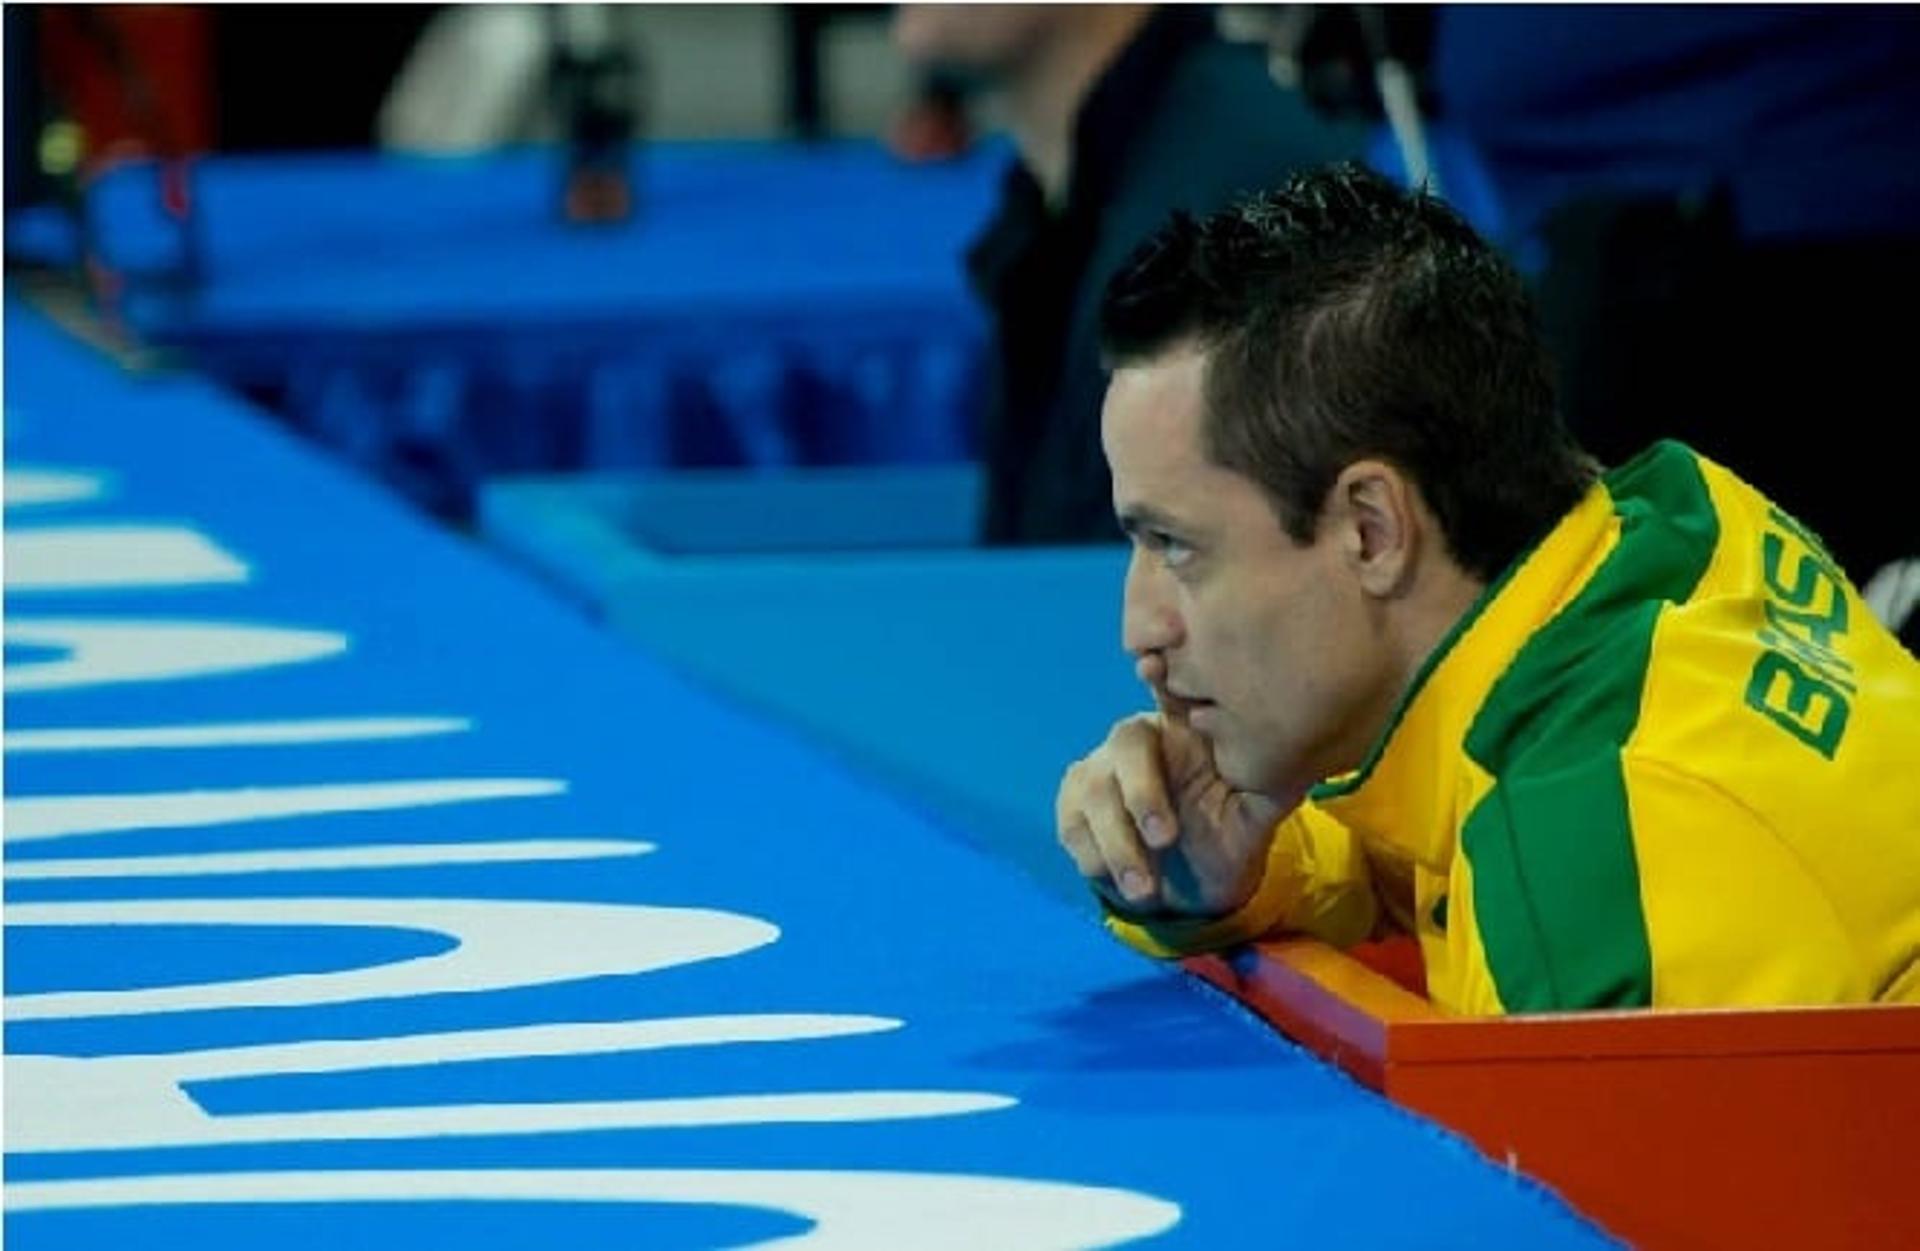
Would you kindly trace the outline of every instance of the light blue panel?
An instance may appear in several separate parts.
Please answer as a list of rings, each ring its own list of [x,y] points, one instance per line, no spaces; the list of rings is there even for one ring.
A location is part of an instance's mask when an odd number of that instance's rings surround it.
[[[1144,696],[1119,645],[1119,603],[1126,553],[1119,548],[981,549],[973,546],[980,483],[976,467],[840,467],[769,475],[715,471],[494,483],[482,496],[486,534],[587,602],[618,634],[757,711],[770,712],[890,780],[959,831],[1007,856],[1061,893],[1078,899],[1084,890],[1053,843],[1052,799],[1062,768],[1094,745],[1113,721],[1144,706]]]
[[[1112,722],[1146,703],[1118,642],[1117,604],[1126,555],[1120,549],[930,553],[913,556],[666,562],[655,573],[629,575],[613,593],[607,619],[616,632],[755,708],[777,714],[894,782],[952,824],[1070,896],[1084,892],[1053,839],[1053,796],[1064,766],[1096,744]]]

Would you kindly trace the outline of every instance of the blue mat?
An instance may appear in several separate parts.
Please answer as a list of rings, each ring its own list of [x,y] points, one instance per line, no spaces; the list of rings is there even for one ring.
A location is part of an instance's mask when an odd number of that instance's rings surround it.
[[[1605,1240],[1544,1192],[1355,1086],[1184,977],[1137,959],[1004,865],[959,845],[814,748],[715,702],[585,625],[564,604],[194,383],[127,379],[16,306],[7,309],[7,1236],[17,1248],[160,1246],[715,1246],[922,1247],[1228,1246],[1244,1240],[1374,1247],[1590,1247]]]

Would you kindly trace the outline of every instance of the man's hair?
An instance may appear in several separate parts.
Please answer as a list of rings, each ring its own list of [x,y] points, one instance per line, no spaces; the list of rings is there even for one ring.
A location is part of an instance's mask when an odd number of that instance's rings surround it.
[[[1199,222],[1182,213],[1137,249],[1105,291],[1101,321],[1103,349],[1112,368],[1142,363],[1191,342],[1208,350],[1203,443],[1213,462],[1251,478],[1268,492],[1283,529],[1299,544],[1311,541],[1328,493],[1344,467],[1367,456],[1388,460],[1410,476],[1435,514],[1454,560],[1482,580],[1491,580],[1572,508],[1593,480],[1594,468],[1557,416],[1551,363],[1520,275],[1449,207],[1427,193],[1406,194],[1378,175],[1347,163],[1306,174]]]

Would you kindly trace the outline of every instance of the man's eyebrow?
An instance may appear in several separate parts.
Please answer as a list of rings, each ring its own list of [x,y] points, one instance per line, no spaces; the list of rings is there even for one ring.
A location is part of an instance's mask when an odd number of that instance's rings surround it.
[[[1122,530],[1130,536],[1137,536],[1141,530],[1156,530],[1183,533],[1188,529],[1183,523],[1150,505],[1141,504],[1124,506],[1117,511],[1118,522]]]

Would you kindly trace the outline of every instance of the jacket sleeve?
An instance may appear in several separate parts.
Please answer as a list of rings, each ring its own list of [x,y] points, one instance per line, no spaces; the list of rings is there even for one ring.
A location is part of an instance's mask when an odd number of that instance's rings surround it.
[[[1309,801],[1290,813],[1275,826],[1259,888],[1244,906],[1223,917],[1168,920],[1134,920],[1108,910],[1108,929],[1135,949],[1158,958],[1173,958],[1221,949],[1271,934],[1303,933],[1344,948],[1370,936],[1380,916],[1365,856],[1354,833]]]

